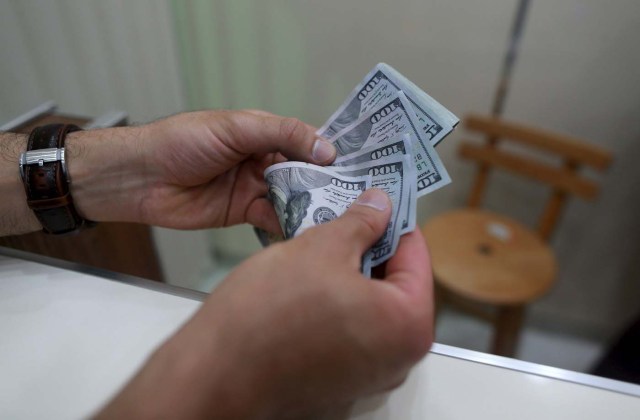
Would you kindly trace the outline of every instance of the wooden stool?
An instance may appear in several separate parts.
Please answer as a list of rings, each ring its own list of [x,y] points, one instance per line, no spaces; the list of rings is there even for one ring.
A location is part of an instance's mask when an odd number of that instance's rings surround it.
[[[469,200],[469,208],[445,213],[429,221],[422,230],[430,246],[437,296],[436,309],[447,303],[452,303],[495,324],[492,353],[507,356],[514,356],[526,305],[546,293],[553,285],[557,270],[555,257],[547,242],[557,224],[568,195],[574,194],[586,199],[594,199],[598,192],[598,186],[591,180],[580,176],[578,172],[581,165],[588,165],[599,170],[605,170],[613,159],[610,153],[598,147],[567,137],[487,117],[469,116],[464,123],[468,129],[481,132],[487,137],[486,145],[463,144],[460,149],[461,156],[477,161],[479,165],[475,185]],[[492,166],[548,184],[553,190],[540,218],[537,229],[531,229],[508,217],[478,209]],[[557,155],[563,160],[561,168],[537,161],[532,157],[497,149],[500,140],[510,140],[522,146],[527,146]]]
[[[513,353],[523,316],[524,306],[547,292],[552,285],[557,271],[555,258],[549,246],[544,243],[537,234],[514,220],[491,212],[473,209],[464,209],[446,213],[433,219],[423,227],[423,232],[430,242],[434,275],[440,288],[448,290],[469,301],[494,305],[498,308],[494,321],[496,331],[492,353],[504,355]],[[443,292],[439,290],[439,297],[445,299]],[[490,314],[482,317],[491,319]]]

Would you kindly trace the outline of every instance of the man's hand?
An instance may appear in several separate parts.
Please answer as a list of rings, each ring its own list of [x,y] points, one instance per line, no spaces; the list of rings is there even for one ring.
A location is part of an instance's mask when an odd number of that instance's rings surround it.
[[[207,111],[181,114],[142,126],[74,133],[67,138],[69,169],[72,180],[72,192],[79,212],[86,218],[99,221],[131,221],[174,228],[186,229],[225,226],[247,222],[272,232],[280,232],[273,208],[264,197],[267,191],[262,172],[267,166],[287,159],[304,161],[322,165],[331,163],[335,157],[335,148],[329,143],[317,137],[314,128],[292,118],[284,118],[261,111]]]
[[[417,231],[403,237],[396,254],[387,264],[384,280],[368,280],[359,273],[361,256],[382,234],[390,218],[391,205],[385,194],[378,190],[367,191],[340,219],[307,231],[295,239],[271,246],[240,265],[210,297],[192,319],[173,337],[159,349],[136,377],[102,414],[116,418],[146,417],[191,418],[299,418],[350,402],[359,397],[394,387],[403,381],[412,365],[422,358],[432,344],[432,282],[429,256],[422,235]]]

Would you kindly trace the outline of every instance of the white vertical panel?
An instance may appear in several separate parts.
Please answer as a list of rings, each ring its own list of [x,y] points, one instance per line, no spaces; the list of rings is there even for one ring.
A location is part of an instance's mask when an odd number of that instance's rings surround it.
[[[65,17],[59,3],[43,1],[21,1],[13,3],[19,18],[20,25],[25,34],[28,49],[24,52],[30,55],[36,68],[36,74],[39,78],[44,88],[45,94],[61,104],[73,104],[76,108],[95,112],[88,95],[78,93],[87,83],[82,81],[87,78],[82,74],[82,69],[73,53],[72,37],[65,27]]]
[[[0,121],[5,121],[19,114],[28,107],[32,107],[43,101],[44,93],[42,93],[44,88],[42,81],[37,74],[37,69],[30,54],[25,53],[29,48],[19,17],[14,7],[14,2],[5,2],[0,5],[0,64],[0,112]]]
[[[52,99],[58,103],[62,111],[84,115],[97,115],[114,108],[126,110],[135,121],[144,121],[177,112],[183,108],[184,101],[170,8],[167,1],[140,0],[134,2],[123,0],[105,0],[89,2],[81,0],[23,0],[0,2],[0,34],[2,39],[0,77],[2,100],[0,119],[5,120],[47,99]]]
[[[113,104],[119,101],[118,91],[115,87],[117,78],[109,75],[111,69],[108,62],[115,57],[107,55],[108,47],[108,40],[95,24],[99,17],[96,11],[95,3],[78,0],[67,0],[58,2],[60,21],[64,35],[64,42],[69,45],[73,60],[70,64],[78,69],[77,89],[91,102],[91,106],[102,109],[104,104]],[[98,113],[100,109],[91,109],[92,114]]]
[[[16,0],[0,2],[0,121],[6,121],[48,99],[55,100],[62,112],[94,117],[115,108],[128,112],[133,121],[145,121],[181,111],[184,107],[183,91],[171,9],[167,0],[101,0],[97,1],[75,0]],[[213,269],[203,232],[179,232],[157,229],[154,235],[167,281],[192,287],[205,271]]]

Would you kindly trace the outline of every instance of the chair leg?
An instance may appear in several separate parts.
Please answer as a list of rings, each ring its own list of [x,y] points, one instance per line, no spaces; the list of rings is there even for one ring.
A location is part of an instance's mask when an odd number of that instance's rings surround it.
[[[524,306],[519,305],[517,306],[498,306],[497,317],[494,324],[494,333],[492,349],[492,353],[497,355],[509,357],[514,357],[516,350],[521,327],[524,317]]]

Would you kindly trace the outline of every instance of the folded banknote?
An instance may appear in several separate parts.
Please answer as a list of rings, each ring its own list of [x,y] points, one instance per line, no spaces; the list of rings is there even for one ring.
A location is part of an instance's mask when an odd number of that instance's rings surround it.
[[[370,270],[393,257],[402,235],[415,230],[417,199],[450,183],[451,179],[434,147],[450,133],[459,122],[458,118],[388,64],[380,63],[374,67],[356,87],[338,109],[317,132],[333,143],[337,150],[337,157],[331,166],[322,167],[302,162],[284,162],[266,168],[264,176],[268,187],[268,197],[274,206],[285,240],[296,236],[308,229],[335,219],[345,212],[361,193],[370,188],[380,188],[389,195],[392,205],[392,215],[387,228],[377,243],[362,258],[362,272],[370,276]],[[255,230],[261,242],[265,246],[273,241],[273,236],[263,231]]]

